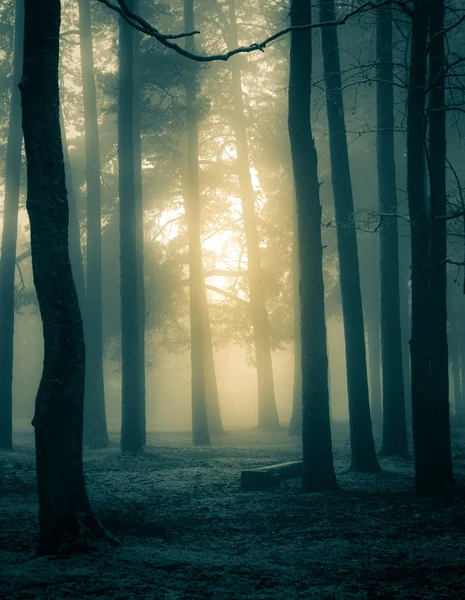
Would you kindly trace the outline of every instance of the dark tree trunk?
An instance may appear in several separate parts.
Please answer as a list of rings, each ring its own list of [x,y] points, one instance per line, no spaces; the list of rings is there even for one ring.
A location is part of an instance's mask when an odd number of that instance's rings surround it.
[[[378,472],[379,466],[376,457],[370,414],[363,318],[357,240],[355,228],[347,225],[353,222],[354,209],[344,114],[337,27],[322,27],[321,32],[326,90],[326,104],[328,119],[332,184],[336,215],[340,278],[346,349],[346,357],[352,458],[351,469],[364,472]],[[336,19],[334,0],[320,0],[320,22],[331,21]]]
[[[12,80],[10,113],[6,157],[5,190],[2,239],[0,263],[0,448],[12,449],[12,395],[13,373],[15,299],[15,277],[17,236],[21,170],[21,148],[22,144],[20,92],[18,86],[21,76],[23,49],[24,11],[24,0],[16,0],[15,7],[14,57]]]
[[[60,109],[60,127],[62,134],[62,142],[64,161],[65,177],[68,196],[69,214],[69,246],[70,260],[80,308],[84,323],[85,321],[86,293],[84,270],[80,234],[80,226],[77,203],[77,195],[73,180],[73,174],[70,160],[62,111]]]
[[[425,490],[430,487],[431,467],[433,450],[430,444],[430,433],[432,420],[431,401],[429,320],[430,302],[430,292],[428,266],[429,262],[428,216],[426,206],[424,145],[424,120],[426,69],[426,52],[428,32],[428,18],[427,7],[416,4],[412,20],[412,33],[409,90],[407,106],[407,142],[408,196],[411,232],[411,264],[412,298],[411,337],[410,343],[411,361],[412,417],[417,490]]]
[[[381,456],[407,456],[407,438],[405,410],[400,303],[399,258],[397,204],[394,135],[393,53],[392,16],[392,6],[377,9],[377,154],[379,207],[382,218],[380,229],[380,305],[383,385],[383,438]]]
[[[434,473],[435,485],[441,489],[454,483],[452,463],[449,397],[449,369],[447,335],[447,224],[445,217],[447,210],[446,171],[446,125],[445,102],[445,74],[446,64],[444,46],[446,37],[442,33],[444,26],[445,0],[430,0],[430,53],[429,84],[430,92],[428,112],[429,122],[428,148],[429,152],[430,202],[432,229],[430,271],[431,303],[430,324],[431,346],[431,384],[433,420],[435,438],[434,457],[437,466]]]
[[[333,465],[329,403],[328,376],[323,271],[322,261],[323,253],[321,230],[321,210],[317,164],[317,156],[311,128],[310,115],[312,49],[311,31],[293,31],[291,37],[288,126],[290,137],[297,209],[298,244],[300,281],[299,290],[301,315],[302,387],[303,422],[303,490],[307,492],[338,488]],[[291,22],[293,26],[311,23],[311,2],[307,0],[293,0],[291,6]]]
[[[204,330],[204,349],[205,355],[204,360],[206,395],[208,426],[210,433],[220,434],[224,433],[224,428],[222,422],[217,383],[210,323],[209,316],[208,305],[205,287],[203,287]]]
[[[71,267],[68,246],[68,208],[59,117],[58,63],[59,53],[60,0],[52,0],[45,3],[34,0],[25,0],[25,30],[23,76],[21,80],[23,129],[26,150],[28,187],[27,204],[31,230],[31,250],[34,281],[43,325],[44,345],[44,362],[42,376],[37,396],[34,419],[40,529],[39,554],[53,554],[82,550],[106,535],[93,512],[85,488],[82,459],[83,410],[85,377],[85,351],[83,327]]]
[[[443,477],[437,471],[438,462],[436,458],[436,426],[432,398],[431,365],[431,330],[430,325],[431,311],[430,263],[429,230],[430,225],[427,208],[425,182],[424,136],[425,130],[425,90],[427,66],[426,62],[428,39],[428,3],[415,3],[412,19],[412,34],[409,85],[407,108],[407,140],[408,196],[411,232],[412,288],[412,318],[410,348],[411,354],[412,416],[415,462],[415,486],[418,491],[424,492],[439,491],[443,486]]]
[[[448,291],[448,321],[449,325],[448,330],[448,346],[451,371],[454,393],[454,407],[456,417],[462,417],[464,412],[464,407],[462,401],[462,388],[460,368],[460,353],[459,334],[460,328],[458,327],[460,316],[458,313],[458,308],[456,286],[449,282]]]
[[[119,195],[120,205],[120,266],[121,330],[122,384],[122,414],[121,451],[140,452],[143,448],[145,441],[145,405],[143,398],[141,375],[140,334],[138,279],[137,205],[135,181],[134,116],[134,33],[132,27],[120,18],[119,25],[119,96],[118,129]],[[132,10],[134,2],[132,0],[126,4]]]
[[[411,325],[410,312],[410,264],[411,246],[407,231],[409,227],[404,227],[398,241],[399,245],[399,261],[400,301],[400,308],[402,347],[404,390],[406,419],[406,423],[410,428],[412,424],[411,393],[410,368],[410,349],[409,345]]]
[[[145,352],[145,314],[146,310],[145,295],[144,262],[144,225],[143,202],[142,167],[141,113],[140,55],[141,33],[136,32],[134,42],[134,162],[135,184],[136,217],[137,269],[138,318],[139,322],[140,393],[141,393],[140,403],[142,407],[146,407],[146,378],[145,371],[146,367]],[[144,446],[146,442],[146,413],[144,409],[141,421],[141,435]]]
[[[205,445],[210,443],[207,414],[206,396],[205,345],[206,341],[205,330],[205,295],[201,240],[201,217],[199,183],[198,142],[198,116],[196,108],[196,95],[197,80],[195,63],[188,63],[185,81],[187,112],[187,183],[186,214],[188,226],[189,246],[190,317],[191,339],[191,383],[192,405],[192,429],[194,445]],[[194,0],[184,0],[184,24],[186,31],[192,31],[194,27]],[[186,40],[186,49],[194,50],[194,38],[189,36]]]
[[[379,255],[377,239],[373,238],[367,253],[370,259],[366,266],[369,275],[369,279],[364,295],[366,299],[364,307],[364,313],[366,322],[367,336],[367,343],[369,362],[369,373],[371,408],[371,413],[373,421],[379,427],[382,422],[381,360],[380,323],[380,288],[377,284],[378,274],[378,266],[373,259]]]
[[[89,0],[79,0],[79,25],[85,133],[87,216],[87,284],[86,288],[87,302],[85,313],[86,359],[86,376],[84,422],[84,444],[105,448],[108,444],[106,419],[103,364],[102,309],[102,255],[101,232],[101,198],[100,159],[97,104],[94,70],[93,48],[90,7]]]
[[[294,327],[294,364],[293,387],[293,398],[292,413],[289,428],[290,435],[302,435],[302,354],[301,331],[300,301],[299,292],[299,259],[297,213],[294,214],[293,234],[293,246],[292,251],[293,267]]]
[[[258,428],[265,430],[272,430],[279,427],[279,419],[276,405],[273,375],[269,318],[266,303],[257,227],[257,219],[255,209],[255,196],[250,173],[249,151],[244,113],[242,86],[240,64],[233,59],[231,63],[232,83],[232,100],[234,112],[234,123],[237,151],[237,161],[248,262],[248,275],[251,317],[254,334],[258,389]],[[230,30],[230,48],[238,47],[238,37],[236,15],[235,0],[229,0]]]

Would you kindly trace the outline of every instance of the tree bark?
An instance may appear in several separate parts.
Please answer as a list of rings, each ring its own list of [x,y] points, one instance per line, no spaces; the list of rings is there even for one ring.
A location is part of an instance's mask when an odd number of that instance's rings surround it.
[[[399,237],[399,251],[400,309],[401,327],[403,368],[406,423],[409,428],[412,424],[411,391],[410,358],[410,349],[409,345],[411,325],[410,312],[410,266],[411,244],[406,232],[404,235]]]
[[[118,129],[119,195],[120,205],[120,276],[121,322],[122,390],[122,414],[121,447],[122,451],[139,452],[143,449],[145,441],[145,405],[143,398],[141,375],[141,352],[138,285],[139,281],[137,229],[137,205],[135,183],[134,114],[134,31],[121,17],[119,23],[119,96]],[[132,10],[134,2],[130,1],[127,6]]]
[[[199,183],[198,142],[198,116],[196,106],[196,94],[197,80],[195,63],[188,63],[185,78],[187,113],[187,184],[186,213],[188,226],[189,246],[189,280],[190,302],[191,356],[192,430],[194,445],[206,445],[210,444],[207,414],[206,394],[205,347],[206,342],[205,329],[205,294],[203,270],[201,239],[201,217]],[[194,27],[194,0],[184,0],[184,24],[186,31],[192,31]],[[187,37],[186,42],[186,49],[194,50],[194,37]]]
[[[354,227],[349,226],[353,220],[354,209],[345,124],[337,27],[322,27],[321,33],[326,89],[326,104],[328,119],[330,150],[331,173],[336,215],[340,278],[345,337],[352,461],[351,469],[364,472],[378,472],[379,466],[376,457],[370,414],[364,329],[356,232]],[[336,18],[334,0],[320,0],[320,22],[332,21]]]
[[[83,409],[85,377],[85,349],[83,327],[71,268],[68,245],[68,208],[59,117],[58,59],[59,53],[60,0],[52,0],[45,3],[34,0],[26,0],[23,74],[21,82],[23,130],[26,150],[28,187],[27,204],[31,230],[31,250],[34,281],[43,325],[44,345],[43,371],[36,400],[34,419],[40,529],[39,554],[54,554],[83,550],[106,536],[91,507],[85,488],[82,459]]]
[[[447,211],[446,168],[446,124],[445,101],[445,35],[443,35],[445,6],[444,0],[430,0],[430,22],[429,27],[430,43],[429,85],[430,91],[428,112],[429,122],[428,148],[429,152],[430,204],[432,228],[430,278],[431,298],[430,330],[431,340],[431,384],[433,421],[435,438],[434,455],[436,466],[433,474],[435,487],[442,489],[454,483],[451,449],[449,394],[449,368],[447,334],[447,224],[445,217]]]
[[[21,169],[21,152],[22,144],[20,92],[18,86],[21,76],[23,53],[24,11],[24,0],[16,0],[15,6],[14,54],[11,93],[9,123],[6,158],[5,189],[2,238],[0,264],[0,448],[12,449],[12,410],[13,400],[12,396],[13,378],[15,298],[15,279],[17,238]]]
[[[79,0],[79,24],[85,136],[87,213],[87,284],[86,288],[87,302],[85,313],[86,357],[86,378],[84,416],[84,443],[98,447],[105,447],[109,444],[106,421],[103,363],[102,314],[102,260],[101,227],[101,187],[97,100],[94,73],[93,42],[92,38],[91,17],[89,0]]]
[[[448,342],[449,356],[451,371],[454,393],[453,397],[454,401],[455,417],[463,418],[464,408],[462,400],[462,389],[460,359],[460,352],[459,335],[460,335],[458,307],[456,287],[449,280],[448,293],[448,308],[447,312],[449,325],[448,330]]]
[[[386,6],[377,10],[377,132],[377,155],[379,207],[382,218],[380,229],[380,308],[381,326],[382,370],[384,375],[382,384],[383,410],[383,438],[381,456],[406,456],[408,452],[405,409],[400,300],[398,229],[397,206],[396,173],[394,141],[393,49],[392,18],[392,7]]]
[[[143,200],[142,165],[141,113],[140,55],[141,33],[136,31],[134,42],[134,163],[135,185],[136,219],[137,269],[138,318],[139,322],[140,394],[141,392],[140,405],[146,407],[146,379],[145,340],[146,309],[145,294],[144,263],[144,223]],[[146,414],[144,409],[141,421],[141,435],[144,446],[146,442]]]
[[[69,214],[69,247],[70,259],[81,313],[85,328],[86,288],[80,234],[80,225],[77,204],[77,195],[73,180],[73,174],[70,160],[62,111],[60,106],[60,127],[62,134],[62,142],[66,184],[68,196]]]
[[[240,65],[233,59],[231,63],[232,85],[232,98],[234,113],[234,126],[237,150],[237,161],[248,262],[248,276],[251,316],[254,334],[258,389],[258,428],[265,430],[272,430],[279,427],[279,419],[276,405],[273,375],[269,318],[266,303],[257,227],[257,219],[255,209],[255,196],[250,173],[250,164],[246,125],[244,115],[243,96]],[[238,47],[238,39],[235,0],[229,0],[230,32],[230,48]]]
[[[425,159],[424,155],[425,111],[429,14],[430,4],[426,3],[415,3],[412,19],[412,35],[408,99],[407,104],[407,138],[408,196],[411,232],[412,276],[412,322],[410,347],[411,353],[412,417],[415,463],[415,486],[418,491],[427,493],[441,491],[450,480],[451,473],[441,473],[439,467],[439,449],[437,443],[438,428],[442,424],[435,421],[439,416],[436,412],[433,400],[431,367],[432,361],[431,345],[433,328],[432,323],[432,302],[430,250],[430,221],[427,207],[425,183]],[[439,180],[430,183],[440,188]],[[434,59],[430,67],[435,70]],[[434,192],[432,188],[432,204]],[[441,315],[435,317],[441,319]]]
[[[300,283],[299,288],[301,319],[301,353],[303,424],[302,430],[303,448],[303,490],[307,492],[338,488],[333,465],[329,402],[328,373],[323,272],[323,252],[321,230],[321,210],[317,164],[317,156],[312,133],[310,118],[312,47],[311,31],[292,31],[291,37],[288,124],[295,184]],[[291,0],[291,26],[311,23],[311,2],[307,0]]]
[[[370,245],[367,251],[368,259],[365,267],[367,270],[369,279],[364,296],[366,299],[364,306],[364,313],[366,322],[367,338],[367,344],[369,360],[369,375],[371,406],[371,411],[373,422],[378,426],[382,425],[383,412],[382,414],[381,365],[380,320],[380,288],[377,284],[378,274],[378,265],[376,259],[378,256],[377,238],[374,238],[368,241]]]
[[[293,400],[292,413],[289,428],[290,435],[302,435],[302,365],[301,321],[300,310],[299,283],[300,276],[299,273],[299,259],[297,213],[295,211],[293,229],[293,246],[292,250],[293,268],[294,319],[294,364],[293,387]]]
[[[207,413],[209,432],[217,434],[221,434],[225,433],[222,422],[216,374],[215,368],[213,348],[206,290],[204,285],[203,297],[204,319],[204,348],[205,356],[204,360]]]

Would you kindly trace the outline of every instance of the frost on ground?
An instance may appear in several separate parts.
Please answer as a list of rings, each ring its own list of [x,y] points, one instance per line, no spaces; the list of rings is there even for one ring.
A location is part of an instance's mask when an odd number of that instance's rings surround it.
[[[413,473],[411,461],[382,459],[383,473],[376,475],[359,475],[348,472],[349,456],[346,427],[334,427],[336,468],[342,492],[304,495],[296,479],[264,492],[242,492],[239,487],[241,469],[300,459],[299,443],[284,430],[271,436],[253,431],[234,432],[214,440],[211,448],[193,449],[188,434],[150,434],[146,451],[141,457],[121,456],[116,439],[108,450],[86,450],[85,457],[86,474],[92,502],[105,525],[121,541],[121,547],[99,555],[85,555],[63,559],[33,557],[37,532],[37,506],[32,435],[18,434],[15,452],[0,452],[0,599],[35,599],[58,600],[76,598],[181,600],[350,599],[411,599],[432,600],[465,598],[465,495],[459,488],[465,484],[465,429],[453,431],[453,449],[458,489],[442,498],[423,498],[412,493]]]

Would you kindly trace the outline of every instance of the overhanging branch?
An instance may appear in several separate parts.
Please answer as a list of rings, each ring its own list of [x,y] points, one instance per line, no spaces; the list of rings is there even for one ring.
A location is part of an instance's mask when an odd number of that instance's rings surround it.
[[[377,9],[385,5],[401,5],[406,11],[406,6],[395,0],[387,0],[380,2],[370,0],[349,12],[339,19],[325,22],[314,23],[298,26],[290,26],[279,31],[259,42],[246,46],[240,46],[227,52],[211,55],[203,55],[192,53],[171,40],[183,38],[199,34],[199,31],[195,31],[172,35],[163,34],[147,21],[129,9],[125,0],[116,0],[117,4],[109,0],[97,0],[118,14],[133,28],[155,39],[166,47],[189,59],[199,62],[228,61],[234,55],[259,51],[263,52],[266,47],[276,40],[293,31],[306,30],[344,25],[351,18],[368,10]]]

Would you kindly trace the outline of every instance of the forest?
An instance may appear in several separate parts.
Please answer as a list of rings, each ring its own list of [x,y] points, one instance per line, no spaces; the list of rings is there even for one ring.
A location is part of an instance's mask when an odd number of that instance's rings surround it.
[[[465,60],[465,3],[453,0],[0,0],[0,599],[311,600],[465,599]]]

